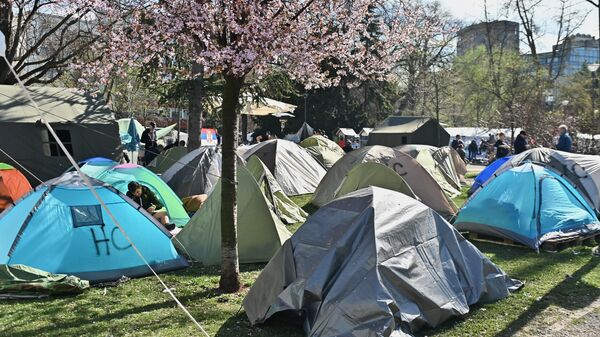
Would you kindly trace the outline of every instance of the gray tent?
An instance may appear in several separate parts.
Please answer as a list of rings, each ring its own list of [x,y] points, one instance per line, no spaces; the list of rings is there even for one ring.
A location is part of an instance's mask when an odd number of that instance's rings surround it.
[[[595,209],[597,213],[600,213],[600,156],[571,153],[545,148],[535,148],[514,156],[500,167],[488,181],[504,172],[529,161],[540,163],[551,167],[573,184],[575,188],[579,191],[591,207]]]
[[[307,151],[295,143],[285,140],[269,140],[252,147],[243,153],[243,159],[247,160],[253,155],[257,156],[266,166],[272,173],[286,195],[290,196],[313,193],[321,180],[325,176],[326,172],[319,162],[314,159]]]
[[[210,146],[202,146],[179,159],[168,169],[160,176],[180,198],[202,194],[210,194],[214,188],[219,179],[221,174],[222,158],[216,147]]]
[[[401,193],[375,187],[368,187],[335,200],[315,213],[281,248],[270,261],[256,281],[243,302],[248,318],[252,324],[263,323],[276,313],[290,311],[297,313],[303,321],[304,330],[308,336],[404,336],[424,325],[435,327],[451,317],[468,314],[470,305],[502,299],[521,284],[512,280],[434,211],[421,203]]]
[[[376,127],[373,131],[370,132],[367,145],[383,145],[393,147],[405,144],[423,144],[436,146],[440,147],[448,144],[450,136],[436,119],[428,117],[402,116],[390,116]]]
[[[42,87],[28,87],[34,99],[39,106],[45,120],[51,123],[62,142],[77,161],[81,161],[91,157],[104,157],[119,160],[121,153],[118,126],[111,111],[98,98],[78,93],[75,89]],[[2,137],[0,148],[42,180],[47,180],[60,175],[71,166],[66,157],[40,120],[37,110],[33,107],[19,87],[0,84],[0,133]],[[0,152],[0,161],[15,164],[12,160]],[[38,182],[29,175],[28,180]]]

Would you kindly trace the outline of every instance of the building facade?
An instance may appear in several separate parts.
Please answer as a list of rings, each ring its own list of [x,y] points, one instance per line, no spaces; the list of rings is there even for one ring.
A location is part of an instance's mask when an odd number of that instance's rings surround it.
[[[516,22],[505,20],[498,21],[484,22],[468,26],[460,30],[458,33],[457,54],[460,56],[471,50],[484,45],[488,50],[490,46],[507,51],[519,52],[519,24]]]
[[[599,40],[590,35],[582,34],[577,34],[568,38],[561,44],[553,46],[552,51],[538,54],[538,59],[541,64],[548,67],[552,67],[552,71],[554,75],[565,76],[569,76],[581,70],[587,64],[600,63],[600,51]]]

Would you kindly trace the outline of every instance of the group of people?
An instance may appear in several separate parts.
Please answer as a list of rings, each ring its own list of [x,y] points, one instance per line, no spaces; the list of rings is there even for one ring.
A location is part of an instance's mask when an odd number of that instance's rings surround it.
[[[468,155],[465,151],[465,144],[460,134],[456,135],[455,139],[451,142],[451,147],[457,151],[463,160],[471,162],[475,160],[477,156],[483,153],[493,154],[496,159],[511,155],[511,147],[506,140],[506,135],[500,131],[496,140],[494,135],[490,135],[488,140],[483,139],[479,145],[474,138],[467,147]],[[536,146],[535,140],[529,137],[526,131],[522,130],[515,138],[512,149],[513,154],[519,154],[527,150],[532,147]],[[573,142],[566,125],[560,125],[558,128],[558,140],[555,146],[558,151],[571,152]]]

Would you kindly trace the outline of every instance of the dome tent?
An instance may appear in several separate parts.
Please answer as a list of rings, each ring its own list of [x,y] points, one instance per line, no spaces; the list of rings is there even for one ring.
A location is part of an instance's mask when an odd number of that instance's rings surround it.
[[[571,153],[545,148],[534,148],[514,156],[496,171],[496,176],[505,171],[529,161],[541,163],[554,169],[571,182],[574,186],[582,195],[589,204],[600,214],[600,156]]]
[[[303,320],[304,331],[309,336],[403,336],[410,334],[424,324],[434,327],[451,317],[464,315],[470,311],[469,306],[478,303],[495,301],[504,298],[521,285],[518,281],[513,281],[435,212],[421,203],[400,193],[375,187],[369,187],[339,198],[320,209],[287,241],[262,271],[243,302],[246,313],[252,324],[263,323],[279,312],[290,311]]]
[[[163,205],[169,216],[171,221],[179,227],[183,227],[190,220],[189,216],[185,210],[182,202],[166,183],[153,173],[144,167],[134,164],[123,164],[114,167],[109,170],[103,172],[94,177],[113,186],[125,195],[128,189],[128,185],[131,181],[135,181],[147,187],[154,192]]]
[[[202,194],[210,194],[214,188],[221,174],[222,159],[221,154],[216,147],[210,146],[203,146],[185,155],[172,165],[163,173],[161,177],[173,190],[180,198]]]
[[[587,233],[600,231],[600,223],[596,217],[592,208],[588,206],[582,196],[563,178],[551,169],[530,162],[503,172],[485,184],[483,188],[474,193],[466,204],[461,210],[454,224],[457,229],[464,230],[506,238],[538,250],[542,243],[548,239],[568,236],[579,233]]]
[[[150,271],[126,240],[116,225],[94,197],[79,175],[74,171],[43,184],[0,217],[0,263],[9,265],[22,264],[49,272],[73,275],[92,282],[114,281],[123,276],[133,277],[151,275]],[[91,179],[94,188],[123,228],[156,272],[163,272],[186,267],[187,263],[177,252],[169,240],[170,234],[146,212],[138,209],[132,201],[112,187],[95,179]]]
[[[238,222],[237,226],[239,258],[240,263],[248,263],[267,262],[281,246],[291,235],[283,223],[274,211],[274,207],[263,193],[259,185],[250,172],[244,166],[238,166],[237,174],[238,180]],[[215,265],[221,262],[221,184],[219,183],[203,205],[176,237],[175,244],[183,249],[189,256],[205,265]]]
[[[10,207],[15,202],[31,191],[32,187],[24,175],[11,165],[0,162],[0,212]]]
[[[505,156],[507,157],[502,157],[495,160],[491,163],[476,176],[472,185],[468,191],[468,195],[472,194],[480,188],[481,188],[483,184],[493,176],[496,175],[496,171],[506,162],[510,160],[513,156]]]
[[[415,199],[418,199],[406,181],[392,169],[382,164],[375,162],[366,162],[354,166],[348,173],[335,193],[335,199],[344,195],[370,186],[379,187],[402,193]]]
[[[314,135],[303,140],[299,145],[305,149],[326,169],[331,168],[339,159],[345,155],[345,153],[342,148],[340,148],[338,144],[322,136],[318,135]]]
[[[460,194],[461,182],[458,171],[462,169],[457,168],[452,153],[455,150],[448,146],[438,148],[434,146],[417,144],[405,144],[395,148],[408,154],[415,159],[426,168],[444,189],[452,197]],[[464,162],[461,159],[460,161],[464,167]],[[466,173],[466,168],[463,174]]]
[[[258,183],[264,195],[270,203],[275,214],[286,224],[292,224],[306,221],[308,214],[285,195],[278,183],[265,165],[258,157],[252,156],[246,164],[246,167]]]
[[[266,166],[271,172],[287,196],[292,196],[313,193],[321,180],[325,175],[326,171],[306,150],[294,143],[289,141],[276,139],[262,142],[246,151],[243,155],[243,159],[248,160],[252,155],[256,155]]]
[[[175,146],[171,148],[160,154],[150,162],[146,167],[154,173],[161,174],[172,166],[184,156],[188,153],[187,147],[181,146]]]
[[[365,162],[376,162],[390,167],[408,183],[415,195],[419,197],[421,201],[445,217],[450,218],[456,214],[457,210],[456,206],[452,201],[444,192],[432,176],[415,160],[407,154],[401,151],[384,146],[367,146],[348,153],[335,164],[327,173],[321,182],[313,195],[312,204],[320,207],[333,200],[344,179],[350,170],[355,166]]]
[[[119,163],[113,160],[107,158],[101,157],[90,158],[85,160],[78,163],[80,167],[80,171],[85,174],[92,177],[96,177],[104,172],[109,170],[115,166],[119,165]],[[75,171],[75,167],[71,167],[67,172]]]

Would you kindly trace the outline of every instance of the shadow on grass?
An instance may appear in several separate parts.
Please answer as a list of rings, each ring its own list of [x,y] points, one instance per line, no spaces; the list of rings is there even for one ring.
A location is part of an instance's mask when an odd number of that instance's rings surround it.
[[[592,259],[579,269],[571,276],[566,278],[548,292],[538,301],[537,301],[525,311],[515,320],[503,330],[496,334],[497,337],[512,336],[517,331],[522,328],[538,315],[551,305],[555,305],[568,310],[574,310],[586,307],[596,300],[600,295],[600,289],[594,286],[589,285],[581,280],[583,277],[599,265],[600,259]]]
[[[85,330],[93,330],[98,322],[108,322],[123,319],[129,316],[140,314],[149,313],[163,309],[170,309],[174,307],[174,303],[169,297],[165,299],[141,306],[137,306],[121,310],[117,310],[102,314],[93,313],[85,308],[78,308],[79,313],[75,319],[66,319],[62,318],[56,321],[55,329],[62,331],[73,328],[77,328],[81,329],[86,326],[90,328]],[[191,295],[178,297],[183,304],[223,295],[215,289],[206,289]],[[165,328],[173,324],[178,324],[185,325],[189,324],[189,320],[187,316],[183,314],[171,315],[168,320],[162,320],[162,322],[150,322],[150,324],[156,325],[155,329]],[[14,337],[38,336],[47,335],[49,326],[46,325],[33,329],[10,333]],[[64,308],[64,302],[55,300],[39,304],[45,306],[45,310],[48,314],[55,313],[60,313]],[[148,322],[144,322],[144,328],[147,329]],[[106,333],[106,331],[96,331],[96,333]]]
[[[275,336],[300,337],[304,335],[300,319],[292,314],[290,313],[278,313],[273,316],[264,324],[260,324],[253,326],[249,322],[245,313],[242,312],[227,319],[217,332],[214,337],[237,337],[250,335],[255,336],[262,336],[266,337]]]

